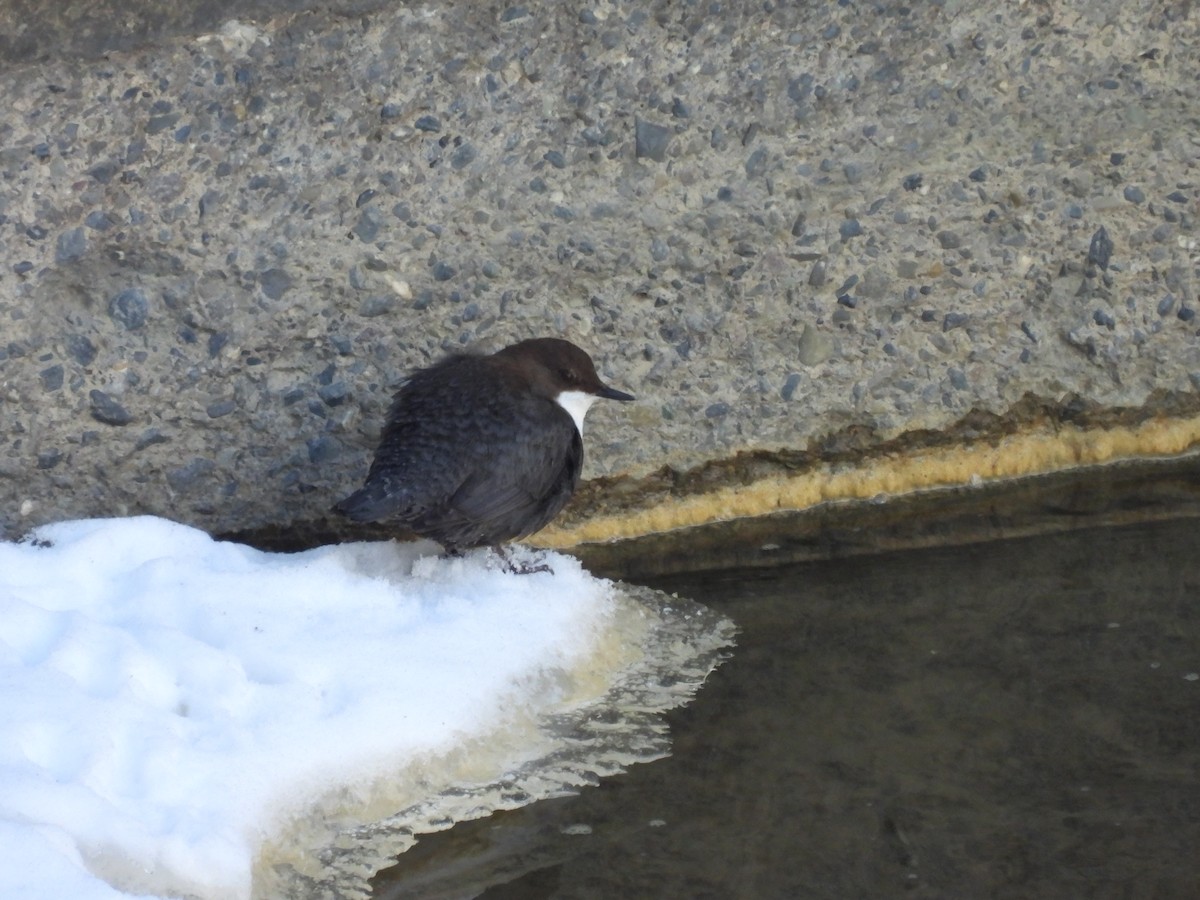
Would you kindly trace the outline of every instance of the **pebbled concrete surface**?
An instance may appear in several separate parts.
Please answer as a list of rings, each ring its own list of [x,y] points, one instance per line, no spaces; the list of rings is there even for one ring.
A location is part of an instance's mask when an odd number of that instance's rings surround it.
[[[597,406],[589,418],[587,474],[645,475],[666,465],[681,471],[747,450],[803,450],[849,428],[882,442],[913,431],[945,430],[974,412],[1003,414],[1029,395],[1057,404],[1142,408],[1200,391],[1200,322],[1196,321],[1200,20],[1188,2],[942,3],[466,3],[248,7],[258,18],[230,22],[228,5],[204,4],[133,29],[130,15],[49,18],[28,4],[0,3],[0,21],[18,22],[0,55],[0,441],[0,534],[12,536],[54,518],[151,512],[220,532],[319,518],[363,476],[391,392],[409,369],[462,346],[489,350],[531,335],[566,335],[594,353],[605,379],[638,395],[637,407]]]

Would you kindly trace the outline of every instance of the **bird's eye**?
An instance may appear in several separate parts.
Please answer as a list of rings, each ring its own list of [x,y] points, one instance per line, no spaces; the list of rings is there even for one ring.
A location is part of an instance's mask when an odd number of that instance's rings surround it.
[[[560,370],[560,375],[565,382],[574,383],[578,381],[578,374],[573,369],[565,368]]]

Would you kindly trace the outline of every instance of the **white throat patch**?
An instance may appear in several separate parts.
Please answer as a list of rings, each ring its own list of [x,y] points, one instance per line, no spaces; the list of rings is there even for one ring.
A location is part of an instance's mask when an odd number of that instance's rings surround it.
[[[587,411],[597,398],[594,394],[581,391],[570,390],[560,392],[555,399],[558,404],[571,416],[575,423],[580,436],[582,436],[584,419]]]

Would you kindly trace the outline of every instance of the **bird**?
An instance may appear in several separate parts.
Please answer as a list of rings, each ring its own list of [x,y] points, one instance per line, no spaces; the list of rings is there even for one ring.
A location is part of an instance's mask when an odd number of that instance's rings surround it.
[[[521,570],[509,561],[501,546],[539,531],[562,510],[579,484],[584,456],[582,436],[585,414],[597,398],[629,402],[635,397],[600,380],[590,355],[568,340],[542,337],[520,341],[489,355],[458,352],[411,374],[394,395],[373,461],[362,487],[335,505],[334,510],[353,522],[393,522],[440,544],[448,557],[479,547],[493,547],[512,571],[549,571],[547,566]]]

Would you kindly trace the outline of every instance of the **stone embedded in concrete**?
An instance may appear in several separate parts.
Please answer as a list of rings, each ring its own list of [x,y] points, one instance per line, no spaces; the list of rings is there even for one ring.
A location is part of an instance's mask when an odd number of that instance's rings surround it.
[[[657,123],[645,120],[639,117],[635,119],[636,153],[637,158],[661,162],[665,160],[667,151],[673,134],[670,129]]]
[[[116,294],[109,300],[108,311],[110,318],[124,329],[130,331],[138,329],[145,325],[149,314],[149,305],[145,293],[137,288],[129,288]]]
[[[94,419],[107,425],[118,426],[124,426],[133,421],[133,415],[118,401],[103,391],[93,389],[89,394],[91,409],[91,414]]]

